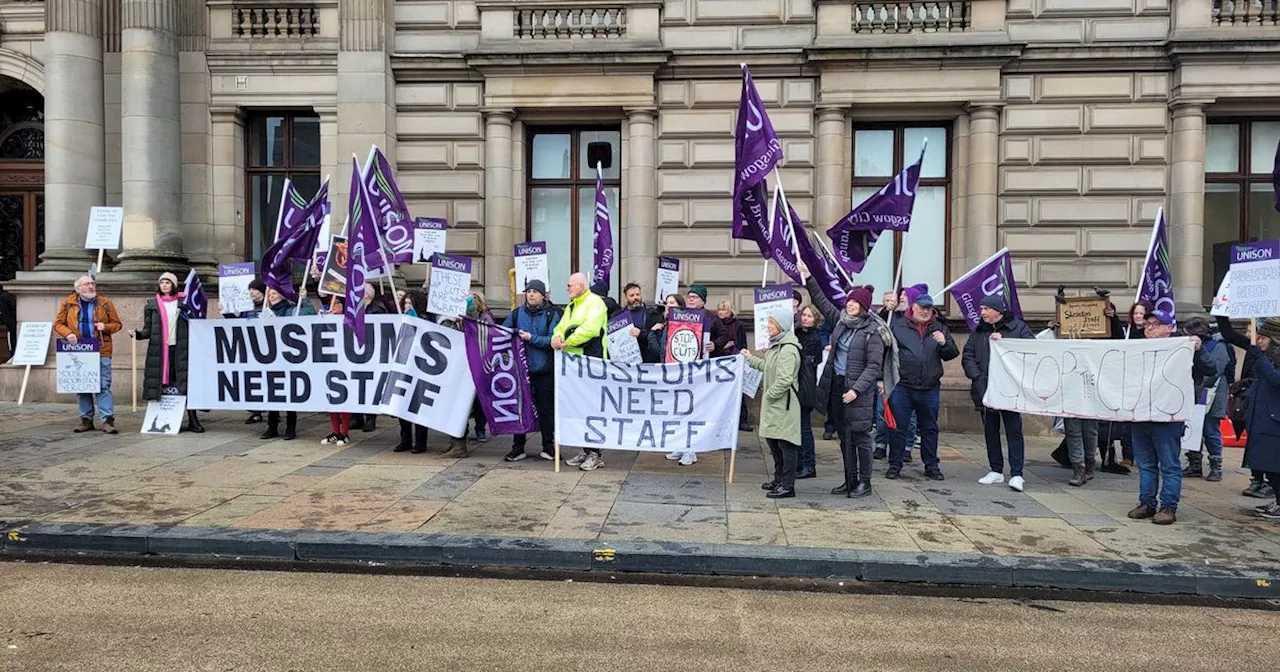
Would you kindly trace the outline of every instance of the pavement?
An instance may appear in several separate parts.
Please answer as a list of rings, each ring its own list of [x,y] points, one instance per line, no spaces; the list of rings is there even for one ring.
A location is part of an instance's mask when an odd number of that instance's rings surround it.
[[[1274,598],[1280,590],[1280,525],[1250,515],[1256,501],[1238,495],[1248,481],[1237,449],[1226,450],[1227,475],[1220,484],[1186,478],[1178,523],[1167,528],[1125,518],[1136,499],[1138,477],[1100,473],[1083,489],[1066,486],[1070,474],[1047,457],[1058,437],[1029,437],[1026,493],[975,482],[986,472],[985,450],[979,436],[944,433],[940,450],[946,482],[927,480],[918,461],[908,465],[898,481],[885,480],[878,461],[872,497],[851,500],[828,493],[842,479],[836,443],[818,441],[818,478],[799,481],[795,499],[768,500],[758,486],[767,479],[765,449],[756,434],[741,434],[734,484],[725,484],[727,453],[704,454],[696,466],[682,468],[659,453],[606,452],[606,467],[589,473],[566,467],[557,475],[545,461],[503,462],[510,438],[493,438],[464,459],[441,458],[448,437],[432,432],[427,454],[392,453],[398,434],[394,419],[382,418],[376,433],[356,433],[349,447],[319,445],[329,429],[325,415],[303,414],[297,441],[259,440],[262,425],[245,426],[243,412],[204,413],[207,433],[159,437],[139,435],[141,414],[120,413],[118,436],[71,433],[77,417],[71,405],[2,405],[0,413],[0,528],[7,529],[0,554],[109,552],[122,554],[250,556],[302,561],[333,560],[397,563],[522,566],[558,569],[850,578],[871,581],[1063,588]]]
[[[1276,613],[1262,610],[1160,605],[827,594],[664,586],[284,572],[8,564],[0,591],[0,671],[43,672],[327,671],[460,670],[699,672],[875,670],[975,671],[1078,670],[1140,672],[1273,669]]]

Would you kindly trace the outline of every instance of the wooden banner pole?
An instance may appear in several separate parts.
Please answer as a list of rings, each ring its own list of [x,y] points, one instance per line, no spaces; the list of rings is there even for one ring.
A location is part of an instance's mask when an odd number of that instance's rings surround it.
[[[554,443],[554,472],[559,473],[561,469],[561,449],[560,444],[558,441]]]
[[[1248,334],[1251,345],[1257,345],[1257,318],[1250,318],[1249,321]]]
[[[131,348],[131,383],[132,405],[132,411],[136,413],[138,409],[137,370],[137,357],[136,338],[130,338]]]
[[[731,485],[734,481],[737,449],[736,447],[731,449],[731,453],[728,470],[727,483]]]
[[[21,406],[24,402],[26,389],[28,385],[29,377],[31,370],[31,365],[25,365],[18,403]]]
[[[105,248],[99,248],[98,252],[96,268],[98,274],[102,274],[102,265],[104,260],[104,256]]]

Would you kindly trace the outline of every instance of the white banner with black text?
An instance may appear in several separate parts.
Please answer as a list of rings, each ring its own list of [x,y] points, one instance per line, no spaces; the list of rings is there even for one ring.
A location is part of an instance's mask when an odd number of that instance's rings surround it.
[[[476,391],[468,367],[463,333],[418,318],[398,315],[370,315],[366,317],[366,346],[361,348],[337,316],[288,317],[271,320],[191,320],[189,335],[190,371],[188,385],[188,407],[215,410],[385,413],[456,436],[462,435]]]
[[[743,377],[743,359],[737,356],[663,364],[638,364],[598,359],[559,351],[555,354],[556,436],[562,445],[590,448],[664,452],[681,451],[703,452],[736,448]]]

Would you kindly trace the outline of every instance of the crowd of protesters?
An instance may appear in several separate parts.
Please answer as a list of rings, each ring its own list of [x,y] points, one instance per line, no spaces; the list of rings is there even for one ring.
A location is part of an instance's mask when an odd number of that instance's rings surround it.
[[[986,296],[980,303],[980,323],[960,349],[924,284],[885,294],[875,306],[871,286],[850,287],[842,307],[829,302],[811,277],[806,284],[811,304],[797,288],[793,295],[793,313],[767,320],[768,348],[759,354],[748,347],[747,327],[729,300],[709,309],[707,286],[696,283],[652,306],[646,303],[638,283],[624,285],[619,305],[602,285],[590,287],[586,274],[572,273],[566,282],[568,304],[555,306],[543,281],[530,279],[523,288],[523,301],[500,323],[524,341],[533,399],[540,419],[540,460],[555,460],[553,355],[556,351],[608,358],[606,323],[611,317],[626,316],[644,362],[668,362],[668,322],[672,309],[700,310],[704,337],[701,358],[743,355],[747,365],[761,371],[758,418],[754,427],[744,398],[739,430],[758,431],[773,457],[772,479],[762,485],[770,498],[795,497],[797,480],[817,477],[813,410],[824,416],[823,439],[839,441],[844,480],[831,494],[858,498],[871,494],[875,460],[888,460],[882,477],[897,480],[918,445],[926,479],[945,481],[938,452],[939,414],[944,363],[959,358],[984,432],[989,472],[978,481],[986,486],[1007,483],[1014,491],[1026,490],[1023,418],[1015,412],[984,407],[993,340],[1036,338],[999,295]],[[1181,455],[1182,422],[1105,422],[1076,418],[1062,418],[1063,443],[1052,457],[1071,470],[1069,486],[1086,487],[1098,470],[1121,474],[1139,470],[1138,505],[1127,515],[1161,524],[1175,523],[1183,478],[1223,479],[1223,418],[1229,418],[1238,438],[1247,428],[1244,466],[1252,471],[1246,496],[1269,500],[1256,511],[1265,518],[1280,519],[1280,316],[1260,321],[1254,344],[1220,316],[1215,325],[1200,316],[1175,325],[1174,315],[1141,302],[1133,305],[1123,320],[1109,300],[1106,312],[1114,339],[1190,337],[1196,348],[1190,376],[1195,390],[1208,398],[1202,451]],[[96,339],[100,342],[101,390],[78,395],[80,422],[75,432],[94,431],[96,412],[106,433],[117,434],[111,385],[112,335],[123,329],[114,302],[98,293],[94,278],[83,275],[59,307],[53,331],[64,340]],[[143,309],[142,328],[127,332],[131,338],[147,341],[142,398],[185,393],[188,376],[187,320],[176,275],[164,273]],[[365,310],[371,314],[401,312],[462,330],[462,319],[428,314],[426,285],[388,297],[371,284],[365,287]],[[256,279],[249,287],[254,309],[222,317],[252,319],[318,314],[315,304],[303,297],[296,304]],[[324,445],[347,445],[352,430],[376,431],[377,416],[333,412]],[[488,441],[483,410],[477,400],[463,437],[451,437],[444,456],[458,458],[470,455],[468,440]],[[296,439],[298,413],[288,412],[269,411],[261,439]],[[396,452],[426,452],[428,429],[402,420]],[[588,472],[605,466],[601,450],[586,448],[564,462]],[[467,296],[466,317],[497,325],[481,293]],[[514,435],[506,461],[526,460],[527,436]],[[321,302],[324,316],[341,316],[343,298],[332,296]],[[695,452],[676,451],[666,457],[688,467],[698,461]],[[197,410],[188,410],[186,431],[204,432]],[[251,411],[245,424],[264,423],[263,412]],[[1246,353],[1237,378],[1237,347]]]

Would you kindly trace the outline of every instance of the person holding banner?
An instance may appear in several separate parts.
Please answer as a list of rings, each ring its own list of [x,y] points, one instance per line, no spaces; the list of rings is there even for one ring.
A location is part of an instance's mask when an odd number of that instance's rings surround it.
[[[425,426],[417,425],[406,420],[399,418],[400,442],[394,447],[393,452],[404,452],[408,451],[414,454],[421,454],[426,452],[427,448],[428,430]],[[428,296],[425,291],[418,289],[410,289],[405,291],[402,300],[402,311],[404,315],[431,321],[433,317],[427,312]]]
[[[567,353],[607,358],[606,331],[608,311],[602,298],[588,290],[588,281],[585,274],[578,272],[570,275],[566,285],[570,301],[553,330],[551,345],[554,350],[562,350]],[[582,452],[566,461],[567,466],[576,466],[586,472],[605,466],[600,449],[584,448]]]
[[[746,329],[742,322],[738,319],[731,303],[727,300],[721,300],[717,307],[717,316],[730,334],[730,342],[725,352],[719,354],[722,356],[735,355],[747,349],[747,336]],[[750,423],[747,401],[744,394],[741,405],[739,431],[751,432],[755,430]]]
[[[60,304],[53,326],[54,333],[73,345],[82,338],[99,340],[100,389],[98,393],[78,393],[78,406],[81,422],[73,431],[79,433],[95,430],[93,421],[95,405],[102,419],[104,433],[115,435],[119,433],[114,424],[114,401],[111,389],[111,358],[113,351],[112,335],[123,328],[114,303],[110,299],[98,295],[94,278],[86,274],[76,280],[73,293],[67,296]]]
[[[531,390],[539,422],[542,449],[538,457],[544,460],[554,460],[554,426],[554,352],[550,344],[554,328],[560,318],[560,310],[549,301],[545,284],[540,279],[532,278],[526,282],[524,304],[509,313],[503,326],[516,332],[524,342]],[[504,461],[515,462],[526,458],[525,448],[527,439],[525,434],[514,434],[511,451],[504,457]]]
[[[165,272],[158,279],[157,294],[145,303],[142,330],[129,330],[128,335],[137,340],[148,341],[144,362],[143,389],[143,399],[147,401],[158,401],[168,388],[178,395],[186,395],[188,371],[188,319],[181,314],[180,305],[181,294],[178,289],[178,281],[173,273]],[[197,411],[188,409],[188,430],[194,433],[203,433],[204,429],[199,421]]]
[[[800,399],[796,388],[801,360],[801,347],[792,329],[794,325],[789,314],[770,316],[766,325],[770,346],[763,359],[748,350],[743,352],[749,366],[763,372],[761,383],[762,396],[759,435],[764,438],[772,454],[774,465],[774,478],[762,485],[770,499],[795,497],[795,485],[800,437]]]
[[[945,480],[938,457],[938,416],[943,363],[959,356],[960,352],[949,330],[937,317],[932,297],[925,293],[914,294],[909,287],[907,294],[912,298],[904,319],[894,319],[891,329],[898,346],[900,379],[890,395],[890,410],[897,421],[898,429],[891,433],[890,465],[885,478],[894,479],[899,478],[908,448],[909,431],[907,420],[913,411],[916,416],[921,442],[921,455],[927,478],[938,481]]]
[[[838,429],[844,469],[844,482],[832,490],[832,494],[845,494],[852,499],[871,495],[872,454],[872,429],[874,422],[874,403],[891,337],[887,327],[872,314],[872,290],[865,286],[852,287],[847,293],[844,307],[841,311],[828,300],[813,277],[809,275],[806,285],[814,305],[826,320],[834,324],[831,337],[830,366],[826,367],[818,384],[818,400],[827,415],[835,420]]]
[[[666,297],[664,305],[664,311],[657,322],[650,327],[644,349],[646,356],[651,358],[658,362],[666,362],[666,350],[669,337],[667,328],[668,319],[672,310],[685,308],[685,302],[683,296],[676,294],[671,294]]]
[[[305,300],[296,307],[275,288],[268,288],[266,295],[266,304],[262,314],[277,317],[291,317],[296,311],[299,316],[317,315],[314,304],[310,300]],[[280,413],[276,411],[269,411],[267,418],[267,429],[260,435],[260,439],[267,440],[279,437],[286,441],[296,439],[297,411],[287,411],[285,417],[285,430],[282,436],[279,431]]]
[[[979,311],[981,322],[964,347],[962,361],[965,374],[971,381],[971,397],[978,412],[982,415],[989,466],[989,473],[978,481],[981,485],[1004,483],[1003,468],[1004,462],[1000,439],[1000,429],[1003,422],[1007,444],[1010,472],[1009,487],[1021,493],[1026,484],[1023,475],[1025,448],[1021,414],[1012,411],[989,409],[982,404],[986,392],[990,365],[990,342],[1005,339],[1033,339],[1034,335],[1028,326],[1012,314],[1004,299],[998,292],[984,297],[980,302]]]
[[[330,412],[329,417],[331,428],[331,433],[320,440],[320,445],[333,445],[344,446],[350,443],[349,435],[352,425],[352,412]],[[335,316],[340,318],[345,315],[345,300],[343,296],[334,295],[329,298],[329,304],[325,314],[329,316]],[[367,284],[364,291],[368,292],[369,288]]]
[[[1245,449],[1243,466],[1252,470],[1268,483],[1275,501],[1254,509],[1261,517],[1271,520],[1280,520],[1280,329],[1280,317],[1263,318],[1258,326],[1256,344],[1251,344],[1248,338],[1235,331],[1226,316],[1217,316],[1220,333],[1228,343],[1244,349],[1253,358],[1252,369],[1246,369],[1241,376],[1252,378],[1247,394],[1246,425],[1248,436]],[[1262,489],[1256,487],[1252,496],[1259,497]]]
[[[389,313],[386,303],[377,288],[371,283],[366,283],[362,297],[366,315],[377,315]],[[352,414],[349,430],[360,430],[367,433],[376,431],[377,414]]]
[[[649,332],[654,325],[661,322],[663,313],[662,307],[654,307],[646,305],[643,299],[642,287],[638,284],[633,282],[627,284],[624,288],[623,293],[626,304],[620,312],[626,314],[633,324],[629,334],[637,339],[643,363],[659,363],[662,359],[652,359],[648,346],[648,340]]]

